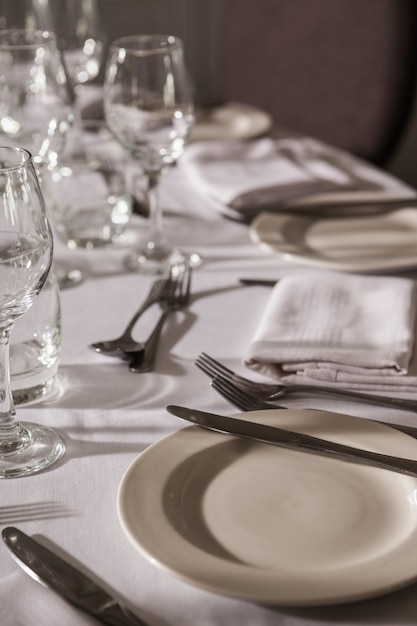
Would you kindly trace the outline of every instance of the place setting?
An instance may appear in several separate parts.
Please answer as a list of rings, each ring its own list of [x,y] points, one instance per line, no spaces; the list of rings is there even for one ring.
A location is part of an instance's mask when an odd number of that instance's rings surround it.
[[[143,4],[141,21],[130,1],[109,20],[110,1],[5,2],[0,35],[0,203],[1,355],[0,476],[1,498],[0,622],[2,626],[71,624],[207,624],[300,626],[351,623],[412,623],[417,609],[417,348],[415,254],[417,192],[413,185],[344,149],[298,131],[291,132],[262,106],[219,98],[204,106],[189,73],[199,36],[190,30],[196,13],[192,0]]]
[[[249,374],[241,376],[206,353],[199,354],[195,364],[210,378],[211,388],[243,413],[214,414],[191,407],[168,405],[166,411],[193,424],[159,440],[132,462],[121,482],[118,494],[118,515],[123,528],[133,546],[147,559],[181,579],[213,592],[258,603],[295,607],[342,604],[379,596],[415,581],[417,572],[414,554],[417,524],[413,505],[416,486],[417,450],[417,429],[407,422],[407,411],[416,414],[417,401],[400,397],[403,390],[416,389],[412,367],[415,336],[415,283],[408,278],[351,276],[341,279],[336,273],[322,272],[314,276],[291,275],[277,282],[242,363]],[[310,401],[316,394],[364,405],[398,408],[393,423],[358,416],[360,408],[350,416],[345,411],[292,408],[284,394],[271,392],[281,385]],[[389,295],[395,303],[388,313],[379,306]],[[397,329],[391,343],[384,343],[392,328]],[[150,512],[144,520],[141,510]]]
[[[416,200],[415,190],[387,173],[356,157],[312,138],[284,135],[277,138],[263,138],[250,141],[220,141],[208,143],[201,142],[189,146],[180,164],[194,185],[211,199],[213,209],[226,217],[247,223],[251,240],[265,252],[276,255],[287,263],[331,270],[353,272],[396,271],[416,267],[414,245],[416,226],[415,210]]]
[[[285,606],[309,606],[345,603],[384,594],[416,579],[414,551],[417,521],[409,505],[416,486],[416,478],[356,463],[331,460],[323,456],[266,444],[217,433],[207,434],[202,428],[191,426],[155,443],[130,466],[121,483],[118,498],[118,511],[122,526],[134,547],[153,563],[190,583],[220,594],[255,602]],[[327,413],[276,409],[232,415],[232,420],[245,420],[278,428],[289,429],[390,456],[400,455],[417,460],[415,440],[377,423],[372,424],[347,415],[335,417]],[[149,512],[145,520],[139,512],[145,509]]]

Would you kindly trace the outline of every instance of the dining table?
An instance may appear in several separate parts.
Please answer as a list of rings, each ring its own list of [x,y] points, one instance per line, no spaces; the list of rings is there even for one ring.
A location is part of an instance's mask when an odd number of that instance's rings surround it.
[[[62,347],[58,374],[53,390],[31,404],[17,406],[18,417],[55,428],[64,440],[66,451],[62,459],[48,470],[34,476],[0,481],[0,525],[16,527],[76,565],[110,591],[146,623],[153,626],[304,626],[313,625],[413,624],[417,623],[417,549],[411,558],[415,560],[415,579],[356,601],[341,600],[322,604],[257,602],[246,588],[233,595],[197,580],[183,574],[141,549],[127,534],[120,503],[120,488],[130,467],[145,453],[174,433],[191,427],[165,409],[169,405],[179,405],[227,415],[240,413],[211,387],[209,379],[194,363],[203,351],[244,375],[255,377],[244,365],[245,356],[273,289],[267,284],[242,284],[241,279],[279,280],[284,277],[301,273],[315,276],[316,266],[289,260],[253,242],[247,223],[215,211],[211,199],[193,184],[180,164],[166,172],[161,181],[161,202],[164,209],[164,228],[171,242],[184,252],[198,253],[202,263],[193,270],[190,305],[171,314],[162,333],[154,370],[146,373],[130,373],[127,361],[97,353],[89,347],[95,341],[118,337],[147,294],[156,277],[129,271],[124,264],[127,253],[146,237],[147,218],[134,213],[122,241],[111,246],[89,250],[70,250],[56,238],[55,262],[82,270],[83,281],[61,291]],[[0,546],[0,625],[5,626],[93,625],[98,622],[28,576]],[[311,408],[381,421],[417,426],[417,412],[370,405],[364,402],[301,395],[282,400],[282,406],[297,409]],[[133,333],[139,341],[146,339],[159,314],[157,304],[139,319]],[[417,266],[395,271],[414,279]],[[201,548],[201,564],[196,556],[196,568],[204,568],[204,554]],[[150,511],[137,509],[145,520]],[[158,483],[158,462],[153,469]],[[161,524],[161,545],[166,540]],[[153,519],[156,531],[160,520]],[[152,476],[147,486],[152,492]],[[248,499],[248,509],[255,505]]]

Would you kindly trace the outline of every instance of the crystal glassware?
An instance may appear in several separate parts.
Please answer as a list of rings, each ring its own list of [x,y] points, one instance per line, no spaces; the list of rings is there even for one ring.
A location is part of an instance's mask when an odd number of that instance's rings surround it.
[[[143,168],[148,182],[147,191],[150,225],[150,234],[147,242],[141,249],[133,252],[126,258],[126,266],[133,271],[152,273],[165,273],[173,262],[184,262],[184,255],[169,244],[162,230],[162,214],[158,199],[158,186],[161,174],[167,168],[173,165],[182,154],[194,122],[194,110],[191,85],[185,62],[182,42],[178,37],[162,35],[134,35],[120,38],[111,44],[108,56],[104,86],[104,107],[107,124],[115,136]],[[191,256],[191,261],[199,259],[197,254]]]
[[[30,151],[39,170],[55,167],[59,156],[64,149],[73,120],[73,109],[72,100],[61,55],[58,49],[55,35],[47,31],[32,31],[17,29],[0,30],[0,139],[3,145],[22,146]]]
[[[53,239],[38,178],[32,157],[28,151],[15,147],[0,147],[0,478],[16,477],[35,473],[47,467],[59,459],[64,451],[64,443],[55,431],[37,424],[20,422],[16,416],[10,382],[9,345],[11,331],[16,320],[27,312],[41,291],[47,279],[51,266],[53,254]]]
[[[0,144],[18,147],[22,146],[30,151],[38,172],[42,179],[55,169],[63,152],[66,147],[74,119],[73,99],[61,53],[59,49],[56,36],[48,31],[12,28],[0,31]],[[59,285],[71,285],[80,281],[82,276],[80,271],[72,268],[68,269],[56,263]]]
[[[98,0],[43,0],[43,27],[54,32],[57,36],[58,44],[62,53],[66,68],[67,74],[73,90],[74,102],[74,125],[69,139],[71,143],[67,151],[75,158],[84,152],[81,119],[80,99],[85,85],[98,77],[102,63],[106,38],[103,25],[100,18]],[[33,4],[40,0],[32,0]],[[39,9],[36,14],[40,16]]]
[[[99,75],[104,52],[105,38],[103,25],[99,13],[98,0],[1,0],[0,24],[2,28],[13,29],[20,29],[26,32],[26,36],[32,35],[36,31],[47,31],[54,34],[58,46],[64,62],[68,85],[70,89],[73,106],[74,118],[70,139],[75,151],[79,141],[81,143],[79,92],[83,85],[90,82]]]
[[[43,0],[44,13],[48,18],[47,29],[53,31],[57,36],[60,47],[63,53],[69,75],[74,85],[82,85],[96,78],[100,71],[104,47],[104,31],[99,12],[98,0]]]

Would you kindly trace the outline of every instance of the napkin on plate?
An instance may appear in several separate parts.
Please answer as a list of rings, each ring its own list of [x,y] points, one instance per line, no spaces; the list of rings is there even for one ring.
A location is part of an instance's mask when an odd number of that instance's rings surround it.
[[[245,362],[247,366],[278,378],[287,383],[311,383],[368,389],[381,389],[391,386],[417,391],[417,377],[410,369],[413,351],[415,316],[415,282],[404,278],[349,275],[319,271],[316,275],[302,274],[285,277],[276,284],[249,349]]]
[[[219,141],[197,142],[190,144],[179,161],[179,165],[189,177],[190,182],[211,198],[222,212],[234,214],[238,213],[250,219],[262,210],[287,206],[311,197],[322,198],[323,194],[340,196],[340,192],[361,192],[361,199],[378,199],[381,195],[415,196],[415,192],[399,181],[378,169],[343,151],[308,137],[291,137],[278,139],[264,138],[252,141]]]

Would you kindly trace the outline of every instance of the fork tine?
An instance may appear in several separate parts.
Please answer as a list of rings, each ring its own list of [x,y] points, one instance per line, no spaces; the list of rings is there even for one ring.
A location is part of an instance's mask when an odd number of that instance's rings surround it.
[[[205,361],[204,359],[203,352],[202,354],[198,356],[195,362],[196,366],[200,369],[207,375],[211,378],[212,378],[218,374],[217,369],[213,368],[211,364]]]
[[[181,268],[177,265],[173,265],[170,270],[169,283],[166,299],[168,306],[181,306],[187,304],[191,291],[191,268],[188,264]]]
[[[235,386],[250,393],[258,393],[261,388],[261,384],[250,380],[241,376],[207,354],[202,352],[196,360],[196,365],[205,373],[212,378],[217,375],[221,376],[226,380],[233,382]]]
[[[202,352],[197,359],[196,363],[204,372],[204,366],[209,371],[220,374],[225,378],[230,378],[234,376],[234,372],[212,357],[210,357],[206,352]]]
[[[196,358],[196,365],[207,375],[212,378],[217,375],[221,375],[224,379],[231,380],[235,380],[236,375],[233,371],[203,352]]]
[[[224,398],[243,411],[258,410],[273,408],[277,408],[254,397],[234,385],[230,380],[226,379],[220,375],[216,375],[211,382],[212,387],[221,394]]]

